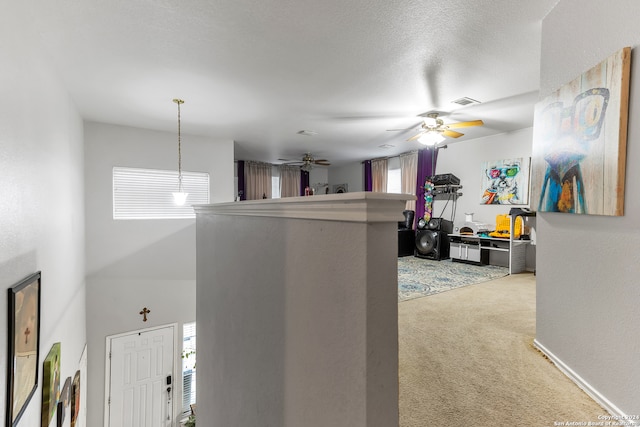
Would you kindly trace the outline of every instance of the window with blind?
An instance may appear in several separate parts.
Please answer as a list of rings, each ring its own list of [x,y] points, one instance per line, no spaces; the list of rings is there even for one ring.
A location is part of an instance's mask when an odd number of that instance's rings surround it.
[[[182,368],[183,390],[182,412],[187,414],[190,410],[190,405],[196,403],[196,322],[186,323],[183,326]]]
[[[195,218],[195,213],[191,205],[209,204],[209,173],[182,171],[183,191],[189,193],[185,205],[179,206],[174,203],[172,193],[178,191],[178,171],[113,167],[113,219],[170,219]]]

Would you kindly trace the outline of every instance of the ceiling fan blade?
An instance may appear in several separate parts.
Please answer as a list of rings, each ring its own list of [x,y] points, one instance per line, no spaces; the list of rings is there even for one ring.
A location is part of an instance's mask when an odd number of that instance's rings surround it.
[[[442,130],[442,135],[448,137],[453,138],[457,138],[464,135],[464,134],[454,131],[448,130],[444,130],[443,132]]]
[[[403,132],[419,128],[423,123],[423,121],[421,121],[407,128],[393,129],[387,129],[386,131],[396,132],[398,131]]]
[[[450,129],[460,128],[464,127],[481,126],[484,124],[482,120],[474,120],[476,121],[471,121],[455,123],[447,124],[444,126]]]
[[[326,166],[330,166],[330,163],[328,161],[324,160],[325,161],[319,160],[317,160],[313,162],[314,164]]]
[[[406,140],[408,141],[412,141],[416,140],[421,137],[421,136],[425,134],[425,132],[421,132],[408,139]]]

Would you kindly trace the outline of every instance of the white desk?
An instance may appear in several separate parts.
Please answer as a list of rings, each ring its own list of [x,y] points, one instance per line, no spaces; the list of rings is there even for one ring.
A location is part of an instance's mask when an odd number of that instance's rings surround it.
[[[535,217],[535,212],[527,211],[523,211],[518,208],[512,208],[510,212],[510,238],[503,238],[483,237],[470,235],[450,234],[450,256],[453,261],[474,263],[475,264],[490,264],[490,251],[508,252],[508,262],[509,274],[521,273],[526,270],[526,259],[527,247],[531,244],[531,240],[522,240],[513,238],[513,231],[515,227],[515,221],[518,216],[527,217]]]
[[[490,264],[490,252],[492,251],[508,253],[508,263],[509,273],[512,274],[523,272],[526,268],[526,249],[530,242],[529,240],[516,240],[512,239],[474,236],[468,235],[450,234],[450,255],[452,261],[465,262],[482,265],[483,264]]]

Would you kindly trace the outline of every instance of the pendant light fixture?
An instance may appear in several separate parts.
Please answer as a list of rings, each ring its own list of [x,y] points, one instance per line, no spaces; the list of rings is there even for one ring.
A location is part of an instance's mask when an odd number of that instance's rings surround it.
[[[176,205],[181,206],[185,204],[188,193],[183,191],[182,181],[181,158],[181,122],[180,107],[184,102],[184,100],[178,99],[173,99],[173,102],[177,104],[178,108],[178,192],[173,192],[174,201]]]

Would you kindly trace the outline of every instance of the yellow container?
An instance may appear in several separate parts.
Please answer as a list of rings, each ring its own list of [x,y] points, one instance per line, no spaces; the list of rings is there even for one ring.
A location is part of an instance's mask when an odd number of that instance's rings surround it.
[[[492,237],[505,238],[510,238],[510,223],[511,219],[510,215],[506,214],[500,214],[496,216],[496,226],[495,230],[488,235]],[[524,224],[522,216],[517,216],[515,221],[513,237],[514,239],[518,239],[524,231]]]

